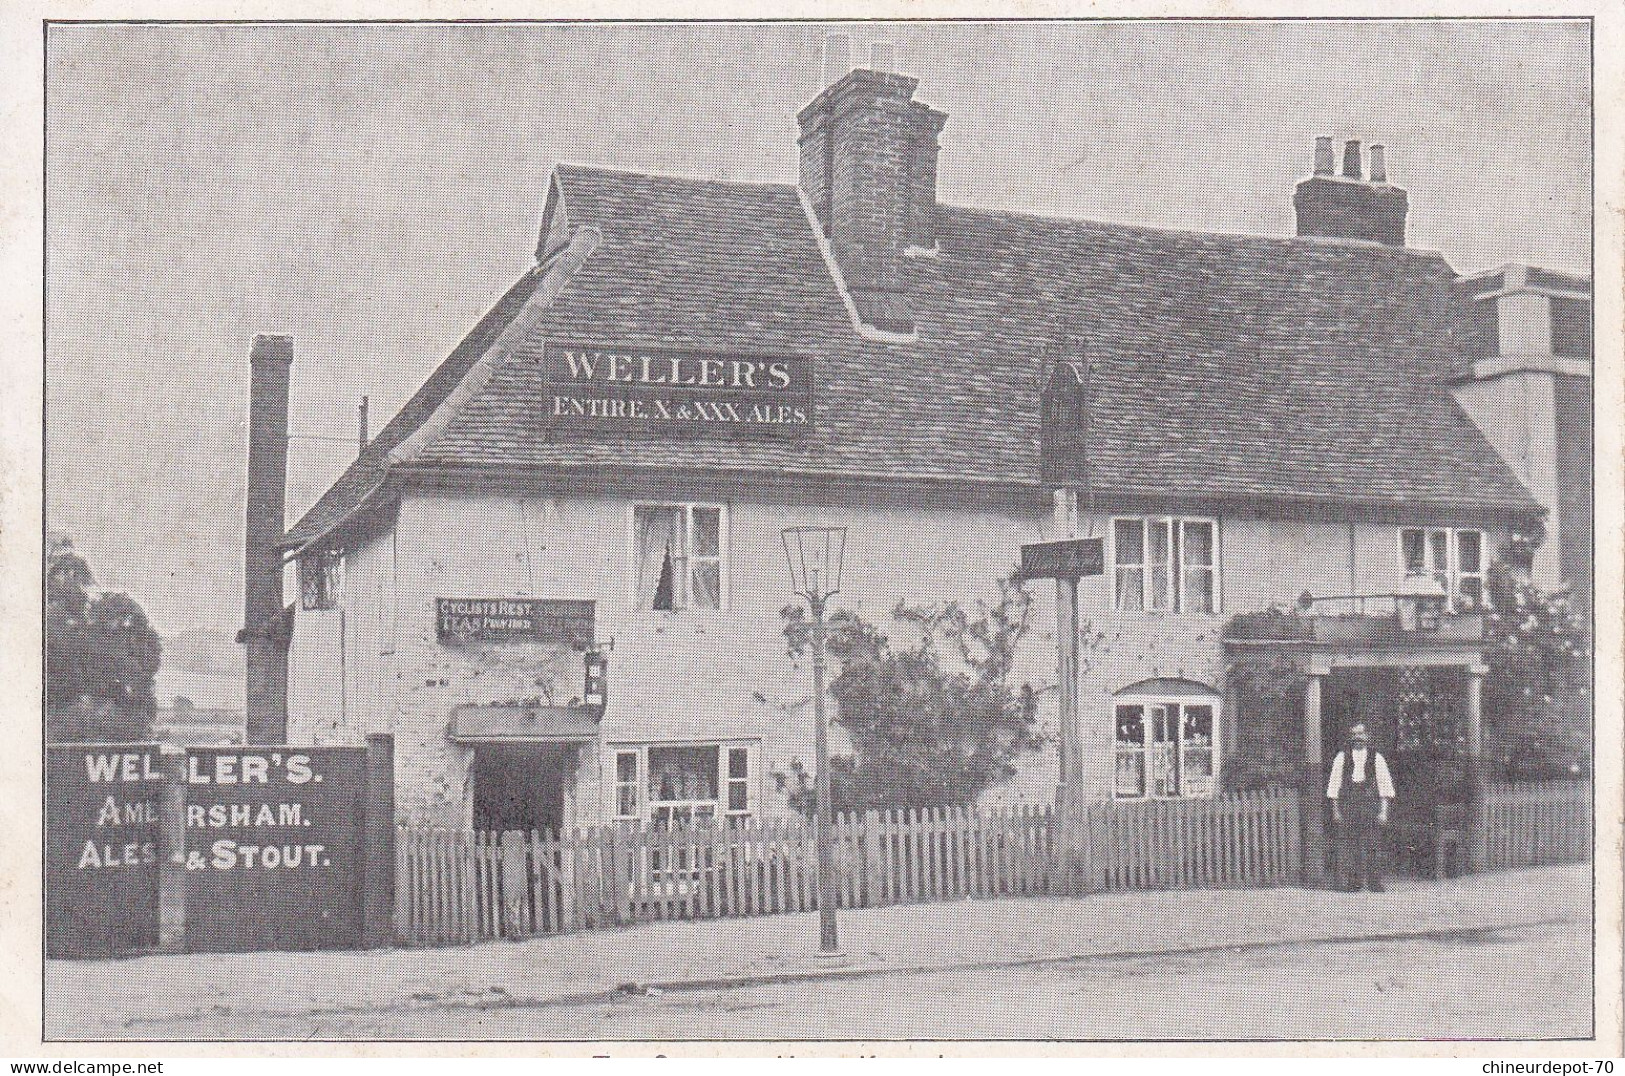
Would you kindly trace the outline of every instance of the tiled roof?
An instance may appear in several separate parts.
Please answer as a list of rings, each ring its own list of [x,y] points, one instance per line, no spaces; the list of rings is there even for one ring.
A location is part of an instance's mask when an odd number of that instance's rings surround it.
[[[546,389],[533,362],[507,362],[413,462],[414,467],[522,470],[584,465],[648,468],[771,469],[832,475],[1038,483],[1040,393],[1058,334],[1078,340],[1090,374],[1089,481],[1097,493],[1406,504],[1426,501],[1532,515],[1540,509],[1449,394],[1463,298],[1453,271],[1438,254],[1362,244],[1179,232],[947,207],[940,210],[940,256],[908,259],[918,343],[892,344],[862,339],[853,329],[793,186],[700,182],[561,165],[558,188],[571,225],[599,228],[604,241],[554,303],[519,359],[547,336],[628,347],[689,346],[809,355],[815,370],[816,429],[801,440],[555,436],[542,421]],[[309,537],[380,476],[383,451],[421,421],[468,367],[516,296],[510,292],[290,537]]]

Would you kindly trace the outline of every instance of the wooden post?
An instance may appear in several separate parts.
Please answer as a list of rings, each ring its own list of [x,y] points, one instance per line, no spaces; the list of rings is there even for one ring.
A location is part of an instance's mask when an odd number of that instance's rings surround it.
[[[516,941],[525,934],[523,906],[528,897],[527,851],[525,833],[508,829],[500,834],[501,886],[502,902],[500,935]]]
[[[185,946],[185,932],[187,885],[185,816],[187,767],[185,749],[166,744],[159,747],[162,779],[157,800],[159,853],[158,878],[158,949],[163,952],[182,952]]]
[[[1055,819],[1054,882],[1060,893],[1076,894],[1075,877],[1078,872],[1079,851],[1075,846],[1080,827],[1072,823],[1074,813],[1082,806],[1082,762],[1079,732],[1079,645],[1080,623],[1078,599],[1078,579],[1059,577],[1056,581],[1056,618],[1058,709],[1058,782]],[[1058,536],[1075,537],[1077,528],[1077,494],[1075,490],[1059,489],[1054,492],[1054,527]]]
[[[1324,677],[1329,674],[1329,669],[1309,669],[1304,710],[1304,788],[1301,813],[1303,836],[1303,885],[1310,888],[1323,888],[1326,883],[1326,839],[1325,814],[1326,810],[1322,751],[1322,690]]]
[[[1488,854],[1482,754],[1482,723],[1481,716],[1483,679],[1489,670],[1487,666],[1476,664],[1468,667],[1467,696],[1467,782],[1469,825],[1466,854],[1468,870],[1476,873],[1486,869]]]
[[[362,810],[363,814],[362,946],[371,948],[390,945],[397,934],[394,920],[396,901],[396,861],[394,845],[396,834],[394,784],[393,736],[389,734],[369,734],[367,743]]]

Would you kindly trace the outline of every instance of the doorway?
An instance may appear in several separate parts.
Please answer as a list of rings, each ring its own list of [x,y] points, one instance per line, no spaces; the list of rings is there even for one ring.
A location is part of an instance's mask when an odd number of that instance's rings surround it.
[[[1470,798],[1465,731],[1466,672],[1455,666],[1395,666],[1334,670],[1325,682],[1322,714],[1325,769],[1329,770],[1332,757],[1347,746],[1347,731],[1356,723],[1366,724],[1372,747],[1387,758],[1396,793],[1385,837],[1389,866],[1399,873],[1432,876],[1439,830],[1462,827]]]
[[[472,767],[473,826],[474,830],[559,832],[564,826],[564,790],[566,781],[573,773],[576,746],[553,744],[482,744],[475,746]]]

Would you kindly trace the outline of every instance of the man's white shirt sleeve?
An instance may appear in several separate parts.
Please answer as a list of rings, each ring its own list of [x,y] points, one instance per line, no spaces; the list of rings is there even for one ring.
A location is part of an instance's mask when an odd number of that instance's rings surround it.
[[[1395,792],[1385,758],[1379,753],[1374,752],[1374,768],[1379,796],[1385,799],[1391,799],[1395,797]]]
[[[1335,757],[1331,769],[1326,793],[1327,797],[1334,800],[1338,798],[1342,781],[1346,753],[1339,751]],[[1379,782],[1383,779],[1386,772],[1385,768],[1379,771]]]

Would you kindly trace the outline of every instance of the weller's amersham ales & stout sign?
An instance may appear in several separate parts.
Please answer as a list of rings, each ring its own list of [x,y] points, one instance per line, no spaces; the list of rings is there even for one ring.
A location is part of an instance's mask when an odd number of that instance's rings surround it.
[[[807,358],[799,356],[615,347],[550,340],[544,345],[542,363],[547,384],[545,422],[557,427],[622,432],[656,432],[665,434],[799,436],[813,428],[812,371]]]

